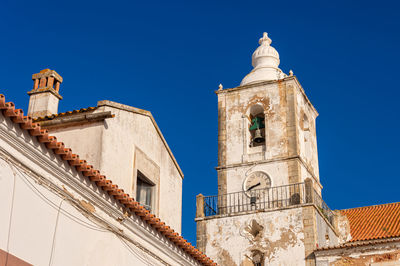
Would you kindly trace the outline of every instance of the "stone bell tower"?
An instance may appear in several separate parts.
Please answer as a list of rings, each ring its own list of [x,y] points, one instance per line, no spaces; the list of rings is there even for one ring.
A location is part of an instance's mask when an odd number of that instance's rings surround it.
[[[246,76],[238,87],[216,91],[218,99],[218,195],[205,197],[200,194],[197,198],[197,246],[222,265],[313,265],[313,250],[319,245],[337,243],[337,236],[333,225],[334,215],[322,201],[319,177],[315,121],[318,114],[306,95],[298,80],[291,71],[288,76],[279,69],[279,53],[271,45],[271,40],[265,32],[259,42],[259,46],[252,55],[253,70]],[[323,236],[318,236],[319,231],[323,232]]]

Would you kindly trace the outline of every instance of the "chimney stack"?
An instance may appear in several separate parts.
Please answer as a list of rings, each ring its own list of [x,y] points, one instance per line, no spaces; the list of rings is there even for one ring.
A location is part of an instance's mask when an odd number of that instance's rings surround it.
[[[34,118],[55,114],[57,114],[58,110],[58,103],[62,98],[59,93],[60,85],[63,80],[62,78],[56,71],[48,69],[44,69],[37,73],[32,75],[32,80],[34,81],[34,85],[32,90],[27,93],[30,97],[28,111],[28,115]]]

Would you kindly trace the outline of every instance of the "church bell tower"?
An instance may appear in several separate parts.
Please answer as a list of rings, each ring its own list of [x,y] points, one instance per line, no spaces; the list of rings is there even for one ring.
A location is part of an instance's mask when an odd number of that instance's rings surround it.
[[[239,87],[216,90],[218,101],[218,195],[212,196],[197,195],[197,247],[222,265],[314,265],[313,251],[319,244],[336,243],[338,238],[334,228],[334,213],[322,202],[319,176],[315,120],[318,114],[291,70],[287,76],[279,67],[280,60],[278,52],[271,45],[271,40],[265,32],[259,42],[259,46],[252,55],[253,70],[243,78]],[[319,231],[323,232],[323,237],[317,235]]]

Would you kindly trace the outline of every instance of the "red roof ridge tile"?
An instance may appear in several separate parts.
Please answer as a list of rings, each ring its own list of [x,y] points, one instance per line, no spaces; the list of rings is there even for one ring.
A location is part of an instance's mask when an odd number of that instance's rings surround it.
[[[339,212],[350,210],[352,210],[366,208],[378,207],[381,206],[395,204],[400,204],[400,202],[392,202],[388,203],[378,204],[373,205],[363,206],[351,208],[345,209],[340,209],[335,211],[341,211]]]
[[[111,195],[124,206],[158,231],[176,245],[180,247],[187,253],[203,265],[218,265],[212,260],[188,242],[158,218],[147,210],[122,190],[115,184],[104,176],[97,170],[93,169],[93,166],[87,164],[86,160],[81,160],[77,154],[73,154],[71,149],[65,147],[64,142],[58,142],[56,136],[49,136],[47,130],[41,128],[39,124],[34,122],[31,117],[24,116],[22,109],[15,109],[14,102],[5,102],[5,96],[0,93],[0,111],[6,116],[10,118],[12,122],[20,125],[21,129],[28,131],[31,136],[36,137],[38,141],[44,144],[49,149],[59,155],[62,160],[66,161],[73,167],[87,177],[107,193]]]

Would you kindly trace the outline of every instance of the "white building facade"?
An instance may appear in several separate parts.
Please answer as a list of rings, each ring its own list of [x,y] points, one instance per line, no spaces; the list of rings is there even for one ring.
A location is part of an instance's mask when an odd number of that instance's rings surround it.
[[[0,212],[0,265],[16,265],[217,265],[180,236],[181,224],[181,189],[183,175],[150,113],[114,103],[106,102],[99,108],[89,108],[89,112],[74,112],[72,116],[58,115],[53,99],[57,82],[50,80],[59,76],[55,72],[46,70],[40,73],[40,81],[36,83],[34,74],[34,91],[29,93],[37,99],[31,99],[29,111],[34,117],[36,113],[56,116],[65,120],[56,122],[60,127],[49,127],[57,136],[49,136],[49,131],[27,116],[11,102],[5,102],[5,97],[0,94]],[[144,123],[143,127],[135,127],[135,120]],[[151,147],[146,146],[146,138],[152,138]],[[109,129],[113,136],[107,136],[108,132],[101,129]],[[81,156],[75,153],[75,149],[82,152]],[[130,128],[137,131],[124,132]],[[67,142],[60,142],[64,136]]]

